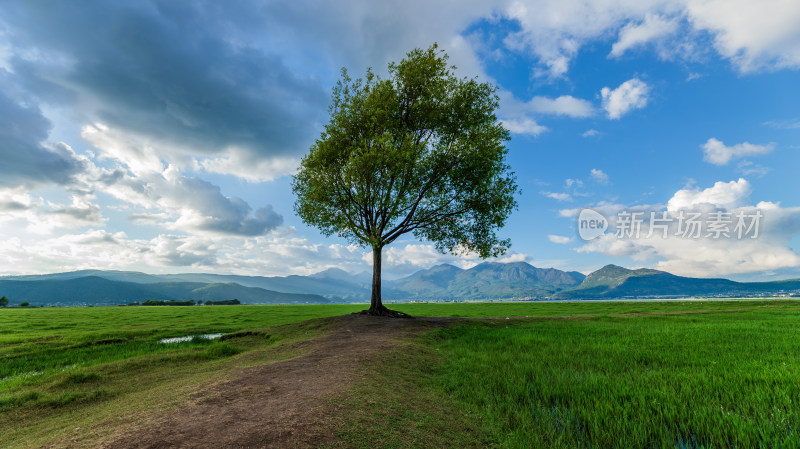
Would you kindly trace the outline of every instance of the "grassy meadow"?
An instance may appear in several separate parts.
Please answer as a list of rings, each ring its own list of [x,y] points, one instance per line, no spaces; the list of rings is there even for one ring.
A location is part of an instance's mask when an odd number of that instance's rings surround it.
[[[392,305],[399,310],[419,316],[499,317],[494,319],[464,321],[414,337],[366,368],[365,380],[340,400],[346,411],[332,421],[344,447],[489,447],[798,447],[800,422],[800,301],[775,301],[712,301],[423,304]],[[179,408],[195,392],[245,367],[300,355],[297,343],[324,334],[324,323],[310,319],[344,314],[363,309],[362,305],[324,305],[316,306],[259,306],[56,308],[0,310],[0,447],[37,447],[42,445],[93,446],[115,431],[146,421],[150,412]],[[161,344],[159,339],[213,333],[227,334],[222,342],[195,338],[185,343]]]

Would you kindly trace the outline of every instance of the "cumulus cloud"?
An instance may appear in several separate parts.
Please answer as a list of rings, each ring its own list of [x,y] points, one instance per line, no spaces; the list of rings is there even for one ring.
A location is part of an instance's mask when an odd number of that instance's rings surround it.
[[[588,101],[567,95],[563,95],[555,98],[536,96],[527,101],[520,101],[510,92],[502,89],[499,93],[501,106],[499,113],[505,127],[514,133],[536,136],[548,131],[547,127],[537,122],[537,118],[546,115],[550,115],[574,118],[585,118],[594,115],[596,108]]]
[[[5,237],[0,232],[0,253],[8,265],[6,272],[22,274],[57,272],[91,268],[106,269],[123,268],[128,266],[141,258],[141,253],[124,244],[125,233],[110,233],[104,230],[93,229],[77,234],[67,234],[45,238]]]
[[[81,224],[102,224],[103,219],[100,207],[96,204],[92,203],[86,199],[78,196],[73,196],[71,205],[58,205],[46,213],[48,214],[62,217],[66,220]]]
[[[585,244],[576,250],[583,253],[595,252],[614,257],[629,257],[642,263],[651,262],[653,267],[679,275],[708,277],[760,273],[783,269],[800,267],[800,256],[789,247],[791,240],[800,234],[800,207],[782,207],[775,203],[763,202],[753,205],[750,201],[751,184],[743,179],[729,182],[718,182],[707,188],[687,188],[677,191],[664,205],[646,205],[634,207],[619,205],[597,205],[593,207],[609,219],[611,232]],[[621,213],[639,212],[639,233],[619,236]],[[689,217],[689,213],[698,214],[699,232],[695,235],[679,217]],[[716,234],[709,224],[718,218],[727,234]],[[740,219],[750,232],[744,228],[741,238],[736,230]],[[621,227],[632,230],[630,224]]]
[[[794,1],[776,0],[753,2],[746,0],[694,0],[687,2],[686,10],[689,20],[695,28],[709,32],[713,37],[714,47],[722,56],[730,59],[740,71],[747,73],[766,68],[771,69],[787,67],[792,68],[800,67],[800,30],[797,26],[800,21],[800,4]]]
[[[691,189],[687,188],[679,190],[667,201],[667,210],[672,211],[678,211],[682,209],[690,209],[710,207],[729,209],[740,207],[747,203],[752,189],[750,184],[744,177],[736,181],[724,182],[721,181],[717,182],[711,187],[705,189],[695,188]]]
[[[652,9],[670,7],[659,1],[621,2],[614,1],[608,2],[548,1],[532,5],[521,2],[514,2],[505,8],[504,15],[518,23],[521,29],[508,35],[505,41],[506,46],[512,49],[531,52],[537,57],[543,67],[536,70],[535,75],[553,78],[564,76],[567,72],[571,61],[577,54],[581,46],[605,34],[610,30],[621,26],[628,21],[637,17],[642,17]]]
[[[0,222],[7,232],[13,233],[20,232],[28,232],[38,235],[49,235],[58,229],[70,229],[101,225],[105,223],[100,206],[92,202],[90,197],[77,194],[72,196],[70,204],[62,204],[32,196],[24,186],[14,188],[0,188]]]
[[[745,73],[758,70],[800,66],[800,33],[796,25],[800,19],[800,6],[795,2],[780,0],[753,2],[746,0],[688,0],[681,2],[662,0],[648,0],[632,2],[624,0],[606,0],[589,2],[552,0],[530,4],[517,1],[501,7],[501,15],[518,23],[519,29],[511,32],[505,39],[506,48],[535,55],[539,63],[533,75],[551,78],[565,77],[571,63],[582,47],[611,34],[619,36],[611,47],[610,56],[617,57],[634,48],[653,42],[663,43],[659,49],[662,54],[678,53],[685,58],[692,59],[703,50],[705,36],[710,35],[715,49],[722,57],[730,60],[738,70]]]
[[[521,119],[507,119],[503,121],[503,126],[513,133],[536,136],[547,131],[548,127],[538,124],[535,120],[528,118],[523,118]]]
[[[220,187],[198,178],[183,176],[175,166],[170,166],[161,173],[152,173],[136,177],[131,176],[119,170],[108,173],[100,180],[104,185],[104,191],[123,201],[152,210],[164,211],[170,219],[157,222],[168,229],[204,233],[246,236],[261,235],[273,230],[283,223],[283,217],[275,212],[270,204],[254,211],[246,201],[234,196],[229,197],[222,194]],[[143,216],[139,214],[133,217],[138,220],[159,218],[165,216],[150,214]]]
[[[623,115],[635,109],[640,109],[645,107],[648,101],[648,97],[650,88],[646,83],[634,77],[633,79],[626,81],[613,90],[608,87],[602,87],[601,92],[602,104],[609,119],[618,119]]]
[[[593,115],[594,109],[591,103],[585,100],[566,95],[563,95],[556,98],[550,98],[538,96],[532,98],[528,103],[530,110],[536,113],[567,116],[577,118],[584,118]]]
[[[6,215],[23,213],[36,207],[33,199],[25,189],[17,187],[18,188],[12,188],[0,189],[0,215]]]
[[[761,155],[769,153],[774,150],[775,145],[771,143],[762,145],[757,145],[746,142],[730,146],[726,146],[723,142],[715,138],[711,138],[700,147],[704,150],[704,160],[715,165],[725,165],[734,159],[738,159],[743,157]]]
[[[82,135],[100,151],[98,159],[110,159],[118,164],[114,167],[105,169],[93,167],[93,178],[90,185],[126,203],[143,208],[146,212],[136,212],[131,215],[131,220],[159,225],[174,231],[250,236],[260,235],[272,231],[283,223],[283,217],[275,212],[270,204],[254,211],[248,203],[237,197],[224,195],[220,187],[200,178],[183,175],[177,166],[165,163],[149,145],[134,139],[130,139],[112,129],[100,124],[84,127]]]
[[[199,265],[202,266],[216,266],[216,245],[212,242],[208,240],[196,237],[191,237],[167,235],[160,235],[153,240],[147,249],[147,258],[158,265],[183,267]]]
[[[210,173],[231,174],[251,182],[271,181],[283,175],[295,173],[300,163],[300,158],[292,156],[265,158],[258,157],[246,151],[236,148],[230,148],[221,157],[209,158],[195,161],[195,165]]]
[[[656,14],[646,13],[644,19],[641,23],[629,23],[620,30],[618,40],[612,46],[610,56],[615,57],[621,56],[628,50],[670,35],[676,32],[678,28],[678,23],[676,18],[666,18]]]
[[[134,174],[144,174],[164,171],[164,163],[153,146],[118,130],[112,129],[100,122],[82,127],[81,137],[99,151],[98,160],[111,159],[121,164]]]

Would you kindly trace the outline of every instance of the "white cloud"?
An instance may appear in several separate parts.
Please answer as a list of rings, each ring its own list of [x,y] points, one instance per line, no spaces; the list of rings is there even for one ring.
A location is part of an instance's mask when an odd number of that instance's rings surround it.
[[[147,254],[146,259],[155,265],[164,266],[191,267],[189,266],[205,266],[209,267],[218,266],[217,257],[217,246],[213,241],[197,237],[192,237],[169,235],[160,235],[151,241],[147,248]]]
[[[583,187],[583,181],[579,179],[575,179],[569,178],[565,180],[565,189],[569,189],[573,187],[577,189]]]
[[[557,235],[552,235],[552,234],[547,236],[549,240],[550,241],[557,244],[565,244],[570,243],[573,239],[570,237],[563,236]]]
[[[686,7],[689,20],[694,28],[712,33],[715,48],[722,56],[730,59],[741,71],[746,73],[762,69],[789,68],[800,68],[800,29],[797,25],[800,21],[800,3],[792,0],[768,0],[755,2],[748,0],[689,0]]]
[[[179,145],[170,145],[155,141],[145,136],[138,136],[132,133],[110,128],[102,123],[96,123],[82,128],[81,136],[99,151],[98,161],[111,160],[119,163],[135,175],[142,175],[162,172],[168,164],[180,168],[189,167],[211,173],[235,176],[250,182],[260,182],[271,181],[281,176],[295,173],[300,161],[299,157],[277,155],[269,157],[256,154],[246,148],[230,147],[219,152],[220,156],[208,157],[193,155],[192,148],[183,148]],[[160,155],[164,155],[167,159],[163,161]]]
[[[292,274],[309,275],[334,266],[353,273],[371,270],[371,251],[365,248],[337,243],[316,243],[298,235],[294,229],[283,228],[282,232],[250,238],[217,237],[198,235],[160,234],[150,239],[131,239],[123,232],[113,233],[97,229],[45,238],[7,237],[0,231],[0,255],[7,263],[2,274],[26,274],[59,272],[82,269],[110,269],[142,271],[151,273],[210,272],[225,274],[280,276]],[[484,261],[472,253],[464,255],[439,254],[431,244],[411,242],[399,242],[384,249],[383,260],[383,272],[386,279],[404,276],[433,265],[448,263],[468,269]],[[520,253],[510,252],[504,256],[489,260],[495,262],[529,261],[529,257]]]
[[[0,189],[0,217],[5,216],[7,217],[14,216],[24,213],[36,207],[34,200],[26,189],[22,188],[7,188],[5,189]]]
[[[390,246],[384,250],[382,263],[384,269],[388,269],[394,276],[398,276],[411,274],[421,269],[441,264],[450,264],[465,269],[471,268],[485,261],[502,263],[523,262],[528,262],[532,259],[525,254],[511,251],[500,257],[487,260],[483,260],[476,254],[440,254],[433,245],[426,243],[408,243],[404,245]],[[364,262],[371,264],[371,253],[364,253]]]
[[[592,137],[596,136],[600,134],[600,132],[594,129],[589,129],[582,134],[582,137]]]
[[[573,199],[571,195],[567,193],[551,192],[540,192],[546,197],[560,201],[572,201]]]
[[[147,220],[173,231],[191,232],[201,234],[252,236],[264,234],[273,230],[282,224],[283,218],[273,210],[272,205],[266,205],[256,210],[240,198],[233,196],[224,196],[220,187],[199,178],[183,176],[175,166],[170,165],[161,173],[147,173],[140,176],[134,176],[119,169],[106,171],[97,181],[98,189],[120,200],[145,209],[147,212],[135,212],[132,217],[138,220]],[[156,217],[168,217],[160,221],[154,221]]]
[[[754,163],[750,161],[743,160],[738,163],[737,166],[738,171],[745,176],[751,176],[762,177],[769,173],[770,169],[761,165]]]
[[[691,72],[687,75],[686,80],[687,82],[702,78],[704,75],[699,73],[693,72]]]
[[[116,129],[112,129],[101,123],[84,126],[81,131],[81,137],[99,151],[98,160],[111,159],[122,164],[135,174],[141,174],[164,171],[165,165],[150,143],[146,143],[130,134]]]
[[[765,125],[778,129],[800,129],[800,119],[790,119],[788,120],[770,121],[764,122],[764,126]]]
[[[552,115],[576,118],[585,118],[593,115],[595,111],[591,103],[585,100],[566,95],[555,98],[536,96],[525,102],[518,99],[510,92],[502,89],[499,93],[500,99],[500,109],[499,114],[506,128],[517,134],[524,134],[536,136],[548,131],[547,127],[538,123],[535,117],[543,115]]]
[[[196,161],[197,166],[202,167],[206,172],[222,174],[231,174],[251,182],[260,182],[271,181],[281,176],[295,173],[300,163],[300,159],[296,157],[281,157],[265,158],[255,157],[246,151],[239,151],[235,149],[230,149],[225,157],[203,159]]]
[[[646,13],[643,21],[637,24],[629,23],[620,30],[618,40],[612,46],[610,56],[615,57],[621,56],[628,50],[668,36],[675,33],[678,28],[678,23],[677,18],[666,18],[656,14]]]
[[[679,2],[666,0],[605,0],[588,2],[577,0],[552,0],[535,3],[513,2],[501,9],[503,16],[518,21],[521,29],[506,36],[505,45],[512,50],[532,53],[539,61],[540,67],[535,68],[534,75],[557,79],[566,75],[572,61],[582,47],[611,34],[619,37],[610,50],[610,56],[616,57],[633,48],[657,41],[660,55],[676,54],[691,60],[704,51],[704,38],[710,33],[714,48],[721,56],[730,60],[742,72],[789,67],[800,67],[800,5],[793,0],[769,0],[758,2],[747,0],[684,0]]]
[[[576,251],[584,253],[595,252],[616,257],[629,257],[639,262],[651,261],[653,267],[676,274],[695,277],[724,276],[748,273],[760,273],[787,268],[800,267],[800,256],[789,247],[791,240],[800,234],[800,207],[782,207],[772,202],[761,202],[752,206],[749,200],[751,186],[745,179],[729,182],[718,182],[708,188],[682,189],[676,192],[667,203],[666,212],[672,221],[668,222],[667,237],[663,238],[662,229],[653,228],[654,234],[649,237],[650,212],[655,212],[658,219],[665,210],[663,206],[655,205],[632,208],[617,205],[615,211],[598,205],[592,208],[601,211],[609,220],[611,230],[618,230],[618,212],[635,210],[643,212],[639,238],[632,237],[619,238],[612,232],[585,244]],[[704,212],[702,229],[698,238],[681,237],[678,227],[680,211],[685,209]],[[713,236],[707,222],[712,219],[707,214],[714,211],[730,214],[729,238]],[[738,239],[735,229],[739,213],[753,218],[757,212],[761,214],[756,239],[750,234]]]
[[[513,133],[520,134],[524,134],[536,136],[549,130],[546,126],[540,125],[534,120],[529,118],[524,117],[519,119],[509,119],[503,120],[503,126]]]
[[[567,116],[575,118],[582,118],[589,117],[594,114],[594,108],[589,101],[577,98],[567,95],[563,95],[556,98],[550,98],[538,96],[532,98],[528,103],[530,110],[536,113]]]
[[[71,222],[78,224],[91,224],[98,225],[104,222],[102,215],[100,206],[91,202],[86,198],[77,195],[73,195],[71,205],[55,205],[51,204],[52,209],[45,213],[54,216],[59,217],[67,223]]]
[[[599,169],[594,169],[594,168],[590,170],[590,175],[593,180],[600,184],[608,184],[609,182],[609,177],[606,173]]]
[[[623,83],[613,90],[608,87],[602,87],[601,94],[603,107],[607,113],[609,119],[618,119],[623,115],[635,109],[640,109],[646,106],[650,89],[648,85],[637,78],[633,78]]]
[[[89,196],[74,194],[71,198],[71,204],[62,204],[40,198],[34,198],[23,188],[16,188],[12,189],[0,189],[0,221],[3,225],[5,233],[0,233],[0,238],[4,235],[20,235],[27,232],[39,235],[48,235],[59,229],[104,225],[106,220],[102,215],[100,206],[92,202]]]
[[[506,36],[505,43],[508,48],[518,51],[529,51],[537,57],[544,68],[537,68],[533,73],[538,76],[556,78],[564,76],[568,71],[571,60],[577,55],[580,48],[587,43],[606,35],[611,30],[618,28],[628,21],[640,18],[652,10],[675,11],[676,6],[664,1],[601,1],[589,2],[576,0],[560,1],[552,0],[532,4],[516,1],[504,8],[503,15],[517,21],[521,29]]]
[[[771,143],[762,145],[756,145],[745,142],[731,146],[727,146],[721,141],[715,138],[711,138],[700,147],[704,149],[704,160],[715,165],[725,165],[732,160],[748,156],[753,156],[767,154],[774,150],[775,145]]]
[[[672,211],[677,211],[683,209],[692,209],[708,207],[708,206],[729,209],[740,207],[746,204],[749,200],[749,196],[751,192],[751,185],[746,179],[740,178],[739,180],[727,182],[717,182],[711,187],[704,189],[695,188],[693,189],[682,189],[676,192],[667,204],[667,210]]]
[[[24,236],[4,238],[0,232],[0,253],[7,264],[3,271],[9,274],[24,274],[58,272],[90,268],[105,269],[123,268],[140,259],[143,253],[121,243],[125,237],[124,233],[110,233],[104,230],[92,229],[78,234],[67,234],[45,238],[32,238]]]
[[[581,210],[580,208],[574,208],[570,209],[563,209],[559,210],[558,214],[560,217],[569,218],[574,218],[578,216]]]

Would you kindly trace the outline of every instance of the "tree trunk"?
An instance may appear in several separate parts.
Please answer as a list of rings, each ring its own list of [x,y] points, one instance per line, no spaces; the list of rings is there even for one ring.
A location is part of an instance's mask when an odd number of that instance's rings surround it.
[[[371,300],[370,308],[368,310],[360,312],[361,314],[398,318],[410,318],[410,316],[402,312],[391,310],[387,308],[382,304],[381,295],[381,269],[382,247],[373,247],[373,274]]]
[[[381,296],[381,271],[382,247],[373,247],[373,276],[372,283],[371,302],[369,310],[369,315],[382,315],[385,308],[382,303]]]

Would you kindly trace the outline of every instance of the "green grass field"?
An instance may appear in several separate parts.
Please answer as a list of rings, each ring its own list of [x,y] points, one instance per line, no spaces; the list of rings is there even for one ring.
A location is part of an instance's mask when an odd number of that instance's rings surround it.
[[[497,317],[501,319],[468,321],[422,334],[368,368],[367,380],[342,400],[351,410],[335,422],[344,447],[427,447],[431,446],[570,447],[798,447],[800,422],[800,301],[707,301],[463,304],[413,304],[392,306],[417,316]],[[134,307],[0,310],[0,447],[35,447],[55,441],[73,441],[78,446],[101,440],[111,429],[130,426],[150,411],[178,408],[190,394],[242,367],[297,355],[291,343],[321,335],[325,328],[309,319],[361,311],[362,305],[345,306],[284,306]],[[220,332],[235,336],[219,343],[200,339],[169,345],[157,343],[162,338]]]

